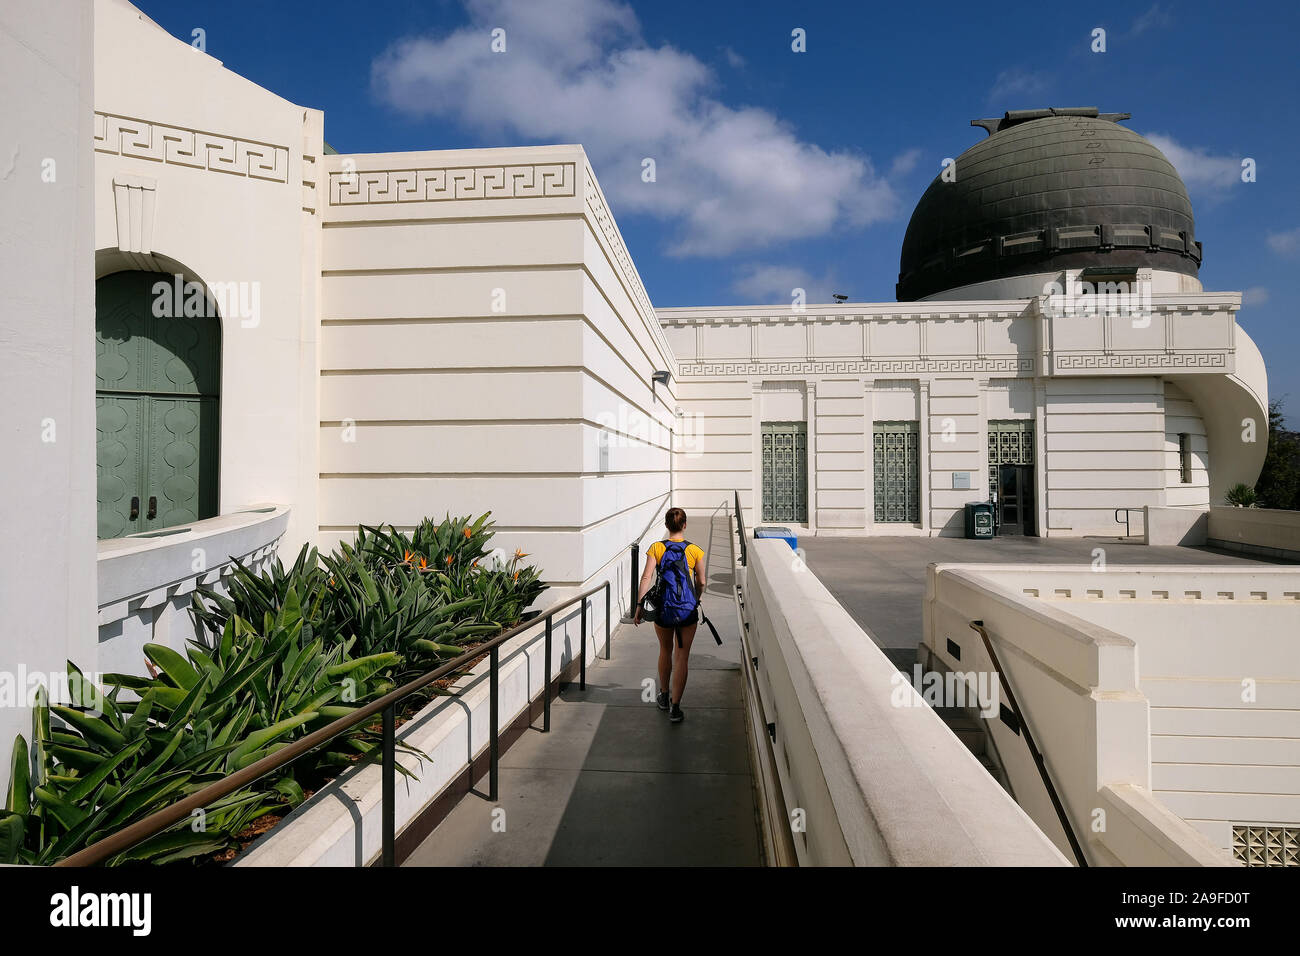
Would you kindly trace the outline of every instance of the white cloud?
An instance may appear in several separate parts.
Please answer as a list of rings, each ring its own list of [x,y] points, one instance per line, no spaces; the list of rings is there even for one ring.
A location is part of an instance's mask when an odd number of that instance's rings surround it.
[[[1010,68],[999,73],[988,96],[989,102],[1001,107],[1003,111],[1038,108],[1040,104],[1028,100],[1044,95],[1048,86],[1046,75],[1017,68]]]
[[[832,292],[842,291],[836,287],[829,271],[818,278],[802,267],[776,264],[750,263],[738,269],[730,288],[748,304],[790,304],[794,299],[796,289],[803,289],[805,304],[823,304],[832,302]]]
[[[728,63],[732,68],[737,69],[743,68],[746,64],[746,59],[729,46],[725,46],[723,50],[724,55]]]
[[[890,183],[876,173],[868,157],[848,150],[828,150],[799,138],[791,126],[764,109],[727,105],[710,96],[716,77],[698,58],[668,46],[653,48],[646,44],[631,8],[616,0],[464,0],[471,23],[445,36],[402,38],[375,60],[371,80],[380,99],[408,115],[446,118],[485,134],[518,140],[582,143],[619,214],[643,213],[677,225],[671,254],[724,255],[794,239],[823,236],[843,227],[859,227],[900,213],[900,202]],[[491,30],[506,29],[506,53],[491,53]],[[642,182],[642,160],[655,159],[657,182]]]
[[[894,158],[890,166],[889,178],[894,179],[907,175],[916,167],[922,155],[922,150],[915,148],[910,148]]]
[[[1204,148],[1183,146],[1170,136],[1158,133],[1148,133],[1144,136],[1169,159],[1190,191],[1206,193],[1222,193],[1241,181],[1241,158],[1214,155]]]
[[[1243,305],[1255,306],[1265,304],[1269,299],[1269,292],[1267,288],[1262,286],[1254,286],[1244,290],[1242,296]]]
[[[1137,37],[1153,28],[1169,26],[1174,21],[1171,12],[1163,8],[1160,3],[1155,3],[1135,20],[1130,30],[1130,36]]]
[[[1300,257],[1300,227],[1287,231],[1268,234],[1267,241],[1269,246],[1278,255],[1289,258]]]

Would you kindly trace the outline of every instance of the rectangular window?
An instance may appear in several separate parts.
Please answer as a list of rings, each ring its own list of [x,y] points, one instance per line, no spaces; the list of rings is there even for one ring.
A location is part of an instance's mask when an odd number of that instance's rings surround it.
[[[919,423],[913,421],[875,422],[873,440],[874,499],[874,521],[879,522],[919,522]]]
[[[1192,479],[1191,457],[1190,446],[1190,437],[1188,433],[1180,433],[1178,436],[1179,456],[1179,463],[1182,483],[1191,483]]]
[[[762,484],[761,521],[807,522],[807,427],[805,422],[761,422],[761,478]]]

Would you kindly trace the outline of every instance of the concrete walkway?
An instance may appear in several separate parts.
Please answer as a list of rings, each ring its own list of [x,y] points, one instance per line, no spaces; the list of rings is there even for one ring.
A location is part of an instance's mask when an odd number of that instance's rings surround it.
[[[553,703],[551,732],[529,731],[500,759],[500,799],[495,805],[484,798],[485,778],[407,859],[406,866],[549,866],[760,865],[761,851],[745,725],[729,547],[724,522],[716,522],[712,536],[707,525],[687,537],[707,550],[711,572],[703,607],[725,641],[720,648],[702,626],[692,646],[689,681],[681,703],[687,719],[673,726],[656,706],[643,682],[655,683],[658,645],[651,625],[618,627],[614,635],[612,660],[588,665],[586,692],[570,683]]]
[[[856,621],[873,635],[891,661],[905,671],[912,669],[920,639],[927,566],[931,563],[1028,563],[1090,566],[1099,547],[1110,565],[1265,565],[1279,562],[1204,547],[1146,546],[1130,539],[1095,537],[1062,537],[1048,538],[1011,536],[980,540],[945,537],[901,536],[873,536],[865,537],[799,537],[808,566]]]

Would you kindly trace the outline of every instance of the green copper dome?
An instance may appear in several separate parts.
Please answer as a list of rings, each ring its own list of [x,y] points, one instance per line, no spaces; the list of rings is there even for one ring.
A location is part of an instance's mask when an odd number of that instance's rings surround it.
[[[1169,160],[1146,139],[1118,123],[1130,114],[1100,114],[1096,108],[1017,110],[1000,118],[971,121],[991,134],[959,156],[947,182],[942,174],[931,183],[915,208],[903,242],[896,298],[911,301],[969,284],[1064,269],[1096,267],[1146,267],[1196,276],[1201,259],[1201,244],[1195,240],[1192,208],[1185,186]]]

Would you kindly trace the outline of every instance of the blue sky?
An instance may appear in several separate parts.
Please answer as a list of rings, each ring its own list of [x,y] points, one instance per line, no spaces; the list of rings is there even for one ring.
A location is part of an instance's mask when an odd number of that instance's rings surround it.
[[[907,217],[941,164],[985,136],[968,121],[1024,107],[1086,106],[1134,114],[1127,125],[1161,145],[1188,183],[1205,256],[1200,276],[1207,289],[1247,292],[1239,320],[1266,356],[1272,397],[1285,397],[1292,427],[1300,425],[1300,338],[1295,313],[1300,294],[1300,188],[1296,173],[1299,4],[1289,1],[936,4],[663,0],[370,0],[366,3],[269,3],[259,0],[135,0],[162,27],[185,40],[202,27],[210,55],[286,99],[326,111],[326,139],[342,153],[579,141],[587,148],[652,300],[662,307],[788,301],[793,285],[805,287],[812,303],[843,292],[853,301],[892,301]],[[1257,163],[1257,182],[1241,183],[1240,162],[1248,156]],[[506,53],[490,52],[491,28],[505,28]],[[1106,52],[1092,53],[1092,32],[1106,30]],[[796,27],[806,32],[806,53],[791,50]],[[655,183],[641,181],[645,158],[655,159]]]

